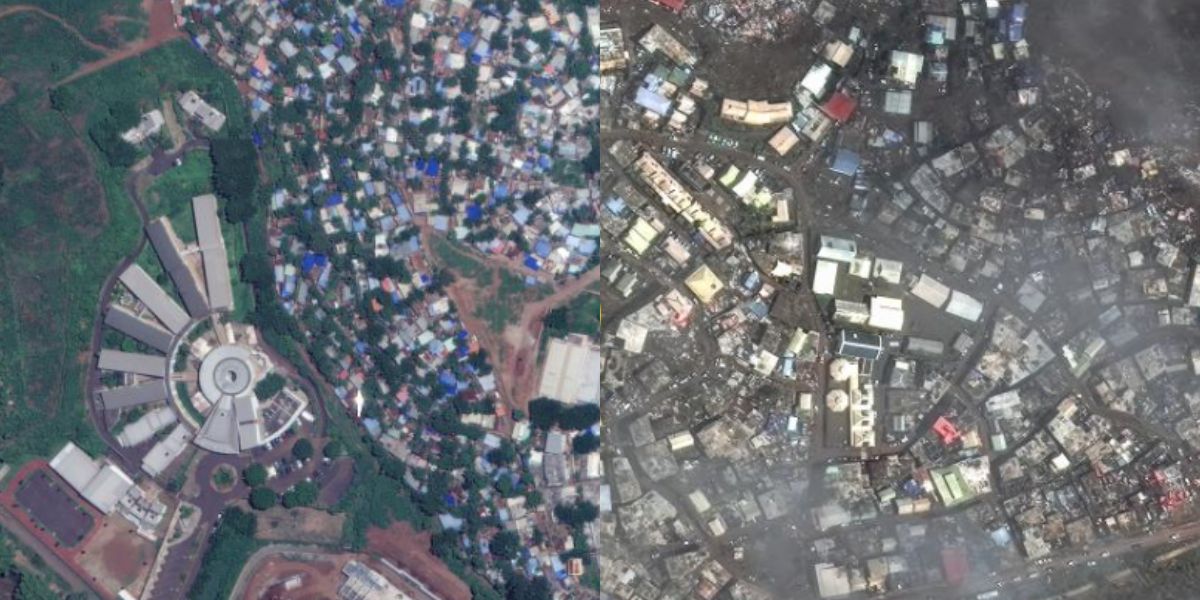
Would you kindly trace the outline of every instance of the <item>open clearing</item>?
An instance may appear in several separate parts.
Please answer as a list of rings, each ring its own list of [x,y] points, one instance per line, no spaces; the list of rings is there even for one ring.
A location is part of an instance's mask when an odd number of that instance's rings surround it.
[[[367,532],[368,544],[368,551],[372,554],[388,560],[398,567],[405,570],[444,600],[471,600],[472,595],[468,586],[461,580],[443,563],[430,552],[429,533],[416,533],[408,523],[399,522],[385,530],[372,528]]]
[[[288,509],[281,507],[275,507],[258,515],[256,537],[268,541],[286,541],[333,545],[340,544],[345,514],[332,514],[316,508],[302,508]]]
[[[124,518],[114,514],[103,519],[96,532],[87,542],[77,558],[78,563],[105,589],[115,594],[124,588],[137,596],[145,584],[156,550],[155,544],[137,535],[135,528]]]
[[[341,573],[341,568],[355,556],[351,555],[332,555],[324,560],[303,561],[291,560],[277,556],[266,559],[259,567],[246,588],[243,600],[256,600],[269,598],[275,600],[323,600],[337,597],[337,589],[344,578]],[[285,590],[285,582],[293,578],[299,578],[300,586],[293,590]]]

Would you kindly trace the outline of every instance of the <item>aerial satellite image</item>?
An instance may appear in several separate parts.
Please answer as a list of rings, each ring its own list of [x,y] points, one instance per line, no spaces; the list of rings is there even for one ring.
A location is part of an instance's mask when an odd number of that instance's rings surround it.
[[[1200,598],[1200,326],[1199,242],[1200,4],[1179,0],[603,0],[598,44],[601,99],[601,267],[605,357],[601,397],[604,472],[613,509],[599,516],[601,591],[617,599],[682,598],[737,600],[859,598],[980,599]]]
[[[1200,600],[1200,2],[1193,0],[0,0],[0,600],[1127,600]]]
[[[609,509],[600,453],[599,138],[598,1],[585,0],[0,0],[0,567],[0,599],[546,600],[600,597],[596,520]]]

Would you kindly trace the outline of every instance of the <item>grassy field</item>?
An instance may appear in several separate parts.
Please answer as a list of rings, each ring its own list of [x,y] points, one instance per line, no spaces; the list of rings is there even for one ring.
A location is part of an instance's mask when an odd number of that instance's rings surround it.
[[[493,269],[470,255],[468,251],[458,248],[450,241],[440,236],[434,236],[432,240],[432,248],[438,259],[459,276],[465,277],[474,280],[477,287],[481,289],[490,287],[493,281]]]
[[[0,9],[8,6],[23,5],[35,6],[60,17],[90,41],[108,47],[116,47],[123,43],[134,39],[141,34],[129,36],[138,32],[145,33],[147,16],[142,10],[140,0],[0,0]]]
[[[168,217],[180,239],[186,243],[196,243],[196,234],[194,216],[191,199],[195,196],[212,192],[212,163],[207,150],[195,150],[184,156],[181,164],[161,175],[147,190],[143,198],[151,217],[164,216]]]
[[[89,360],[90,330],[103,278],[135,244],[140,231],[132,204],[123,191],[119,174],[96,168],[90,149],[62,115],[50,108],[46,89],[59,73],[70,72],[81,63],[98,57],[49,19],[24,13],[0,20],[0,77],[15,83],[18,93],[0,108],[0,161],[4,166],[0,196],[0,253],[4,254],[0,275],[0,374],[0,461],[17,463],[30,456],[51,454],[67,439],[75,439],[92,452],[103,448],[86,419],[82,396],[85,367]]]
[[[36,87],[41,87],[68,75],[85,63],[102,58],[102,54],[88,48],[58,23],[32,12],[9,15],[0,21],[0,70],[5,78],[15,78],[17,83],[32,84]],[[0,10],[8,3],[0,0]]]
[[[596,293],[592,293],[590,290],[572,299],[569,303],[553,310],[548,314],[544,322],[545,328],[544,339],[551,337],[563,337],[569,334],[576,333],[582,334],[595,338],[599,337],[601,324],[600,319],[600,296]]]

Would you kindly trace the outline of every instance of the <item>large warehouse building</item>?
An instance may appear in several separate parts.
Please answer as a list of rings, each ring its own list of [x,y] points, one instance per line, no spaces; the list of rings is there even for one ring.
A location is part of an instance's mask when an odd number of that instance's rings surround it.
[[[599,387],[602,358],[600,350],[586,335],[572,335],[564,339],[551,339],[547,348],[547,357],[543,368],[539,391],[540,396],[554,399],[570,404],[585,402],[594,403],[599,401]]]
[[[120,501],[135,485],[133,481],[123,470],[112,464],[95,460],[72,442],[68,442],[50,462],[50,467],[86,500],[107,515],[114,510]]]

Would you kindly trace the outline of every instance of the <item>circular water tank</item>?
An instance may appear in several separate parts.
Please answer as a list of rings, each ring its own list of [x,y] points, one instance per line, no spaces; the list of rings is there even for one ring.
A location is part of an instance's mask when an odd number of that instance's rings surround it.
[[[826,405],[827,409],[833,412],[843,412],[847,410],[849,406],[849,395],[844,391],[839,389],[835,389],[828,392],[826,396]]]
[[[831,379],[836,382],[846,382],[852,377],[856,370],[854,363],[843,358],[838,358],[833,360],[830,364],[829,370]]]

